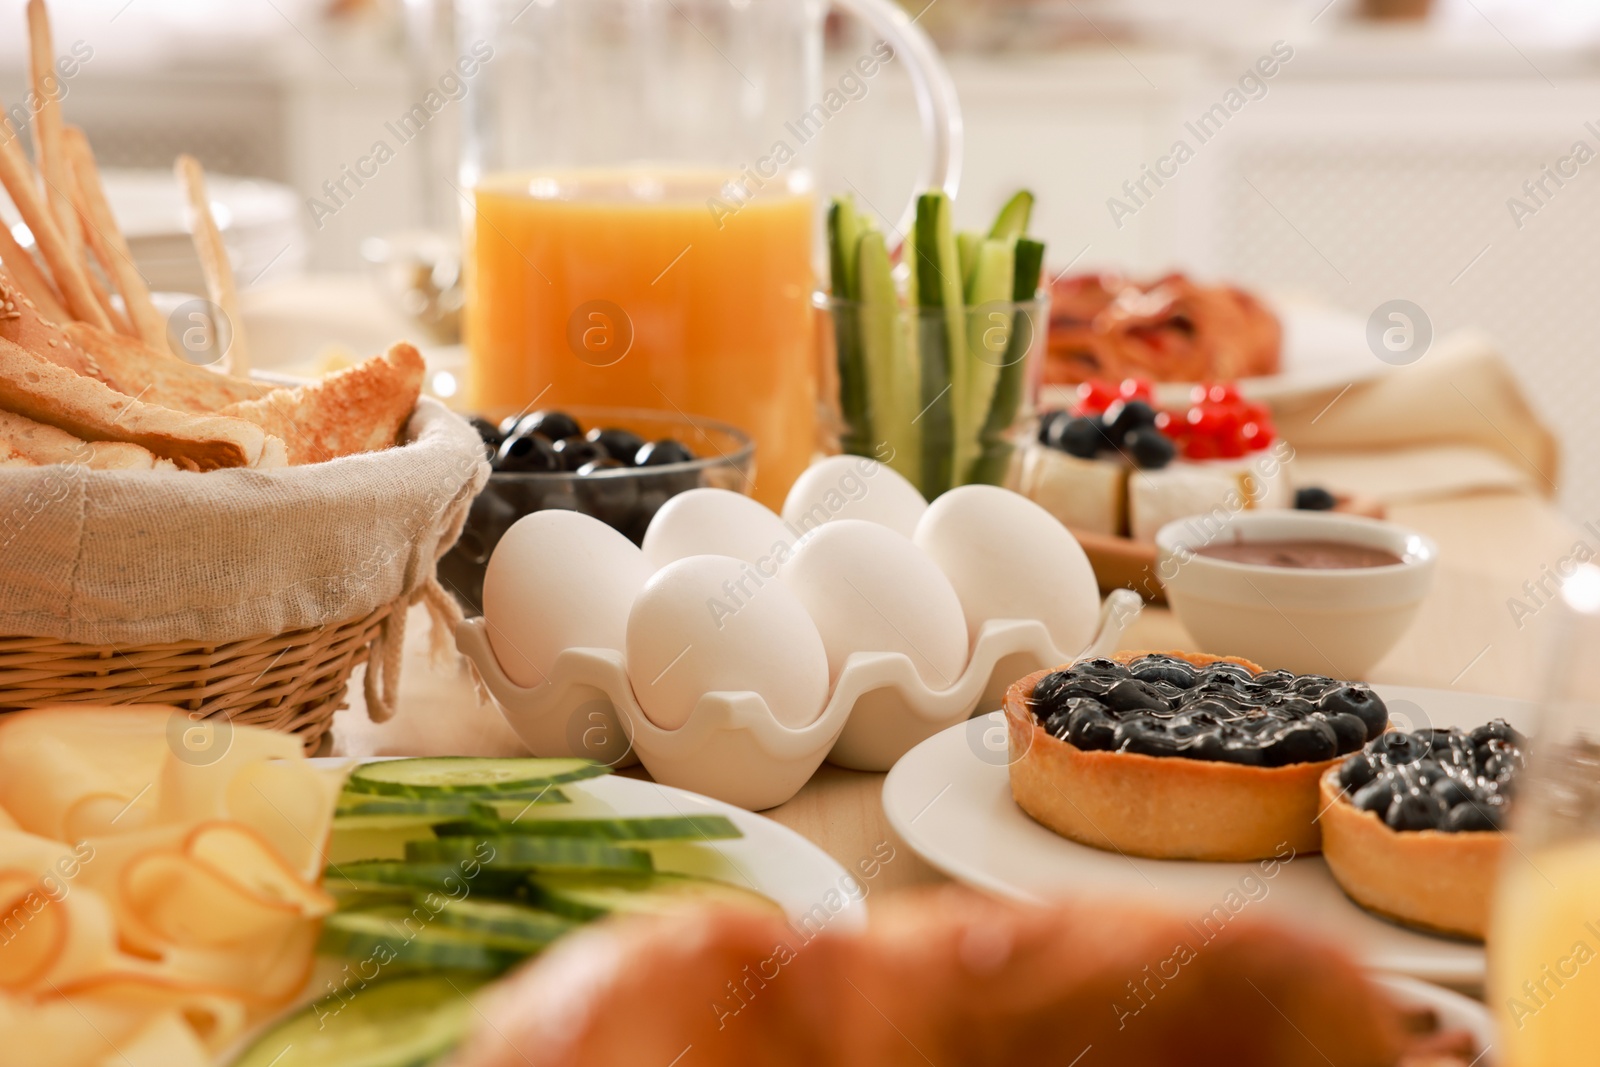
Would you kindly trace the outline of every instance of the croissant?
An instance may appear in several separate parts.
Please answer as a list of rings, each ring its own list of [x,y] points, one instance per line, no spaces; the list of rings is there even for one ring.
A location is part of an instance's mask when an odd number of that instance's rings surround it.
[[[604,924],[576,934],[496,989],[482,1008],[482,1023],[459,1053],[458,1067],[617,1067],[656,1064],[689,1067],[1101,1067],[1390,1067],[1399,1062],[1403,1032],[1397,1012],[1342,954],[1317,942],[1242,915],[1218,931],[1120,902],[1028,907],[947,887],[886,900],[865,933],[848,933],[745,910],[704,911]]]

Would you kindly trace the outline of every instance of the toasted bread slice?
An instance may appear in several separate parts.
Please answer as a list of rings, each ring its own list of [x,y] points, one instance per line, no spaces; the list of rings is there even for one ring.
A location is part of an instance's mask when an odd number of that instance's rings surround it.
[[[419,397],[425,366],[416,348],[404,343],[392,346],[387,353],[305,386],[275,390],[262,398],[228,406],[217,413],[251,421],[286,442],[290,465],[302,465],[389,447],[409,417]]]
[[[101,377],[99,368],[93,359],[68,337],[61,326],[44,316],[25,291],[5,269],[0,268],[0,338],[10,341],[78,374]]]
[[[8,411],[0,410],[0,442],[21,456],[39,465],[62,464],[79,464],[95,470],[149,470],[155,467],[155,455],[138,445],[124,442],[104,441],[90,443],[65,431]]]
[[[74,322],[66,327],[66,334],[76,346],[90,355],[99,369],[98,377],[118,391],[146,402],[193,414],[209,414],[238,402],[257,399],[269,392],[271,388],[191,364],[173,354],[151,348],[139,339],[104,330],[84,322]]]
[[[95,379],[75,373],[4,339],[0,339],[0,407],[77,435],[87,441],[124,441],[137,444],[185,469],[200,470],[257,465],[265,453],[269,461],[274,457],[262,428],[241,419],[187,414],[127,397]]]

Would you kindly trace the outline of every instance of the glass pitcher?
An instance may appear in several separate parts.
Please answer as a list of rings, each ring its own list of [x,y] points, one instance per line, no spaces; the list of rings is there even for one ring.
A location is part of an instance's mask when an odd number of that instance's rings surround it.
[[[471,400],[479,410],[597,404],[656,409],[726,421],[751,433],[757,445],[753,495],[775,508],[815,451],[818,382],[811,302],[817,210],[812,171],[817,139],[836,114],[866,95],[870,82],[906,71],[915,87],[927,148],[917,188],[956,190],[962,129],[953,88],[927,36],[890,0],[840,0],[880,38],[826,84],[823,79],[824,0],[457,0],[459,50],[480,55],[482,80],[467,97],[461,192],[465,201],[466,336]]]

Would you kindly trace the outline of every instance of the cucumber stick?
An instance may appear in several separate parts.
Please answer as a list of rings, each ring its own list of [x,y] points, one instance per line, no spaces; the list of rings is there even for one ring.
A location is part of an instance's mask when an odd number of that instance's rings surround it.
[[[917,279],[918,305],[924,311],[919,317],[918,344],[922,367],[921,398],[924,404],[918,420],[923,423],[922,478],[919,488],[930,501],[952,485],[954,414],[956,398],[964,393],[967,364],[964,298],[957,248],[952,225],[952,205],[946,193],[939,191],[920,195],[915,220],[915,272]]]
[[[867,451],[916,484],[921,478],[921,438],[916,420],[920,407],[920,367],[913,357],[885,240],[881,233],[870,229],[859,240],[857,273],[860,291],[858,323],[859,345],[866,371],[868,395],[873,398],[873,435]]]
[[[866,354],[861,346],[857,320],[860,315],[856,251],[864,229],[864,222],[849,198],[837,198],[831,204],[827,219],[833,303],[831,308],[834,333],[840,415],[844,424],[842,446],[846,452],[863,453],[873,440],[876,432],[873,426],[874,402],[869,386]]]
[[[433,1062],[454,1049],[478,1018],[469,998],[484,980],[480,976],[465,974],[431,974],[391,978],[363,985],[360,989],[321,999],[274,1026],[232,1062],[233,1067],[412,1067]]]
[[[1010,305],[1014,287],[1015,251],[1016,238],[984,239],[979,249],[966,307],[967,359],[963,373],[955,378],[959,386],[954,401],[954,472],[961,483],[971,482],[982,453],[980,435],[988,419],[997,386],[1009,351],[1013,325]]]
[[[1027,233],[1035,198],[1030,190],[1021,190],[1014,195],[999,212],[989,234],[992,239],[1019,238]]]
[[[957,234],[957,251],[964,293],[965,293],[970,304],[972,278],[977,265],[979,251],[984,239],[984,235],[970,231],[963,231]]]
[[[971,481],[988,484],[1003,484],[1010,466],[1013,448],[1006,435],[1017,419],[1026,385],[1026,356],[1040,333],[1048,327],[1048,323],[1028,321],[1028,312],[1018,309],[1009,340],[1009,347],[995,387],[993,400],[980,435],[981,455]],[[1045,247],[1042,242],[1024,237],[1016,241],[1012,300],[1021,303],[1032,301],[1041,285]]]

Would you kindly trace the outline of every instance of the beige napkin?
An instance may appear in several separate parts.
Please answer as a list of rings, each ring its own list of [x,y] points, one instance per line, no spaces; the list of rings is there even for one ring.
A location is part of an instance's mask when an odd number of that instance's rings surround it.
[[[1272,405],[1280,434],[1297,449],[1296,480],[1298,484],[1326,484],[1330,488],[1366,492],[1394,501],[1527,486],[1546,496],[1555,496],[1559,465],[1558,442],[1530,407],[1503,356],[1486,337],[1474,332],[1460,332],[1443,337],[1418,363],[1393,369],[1369,381],[1274,400]]]

